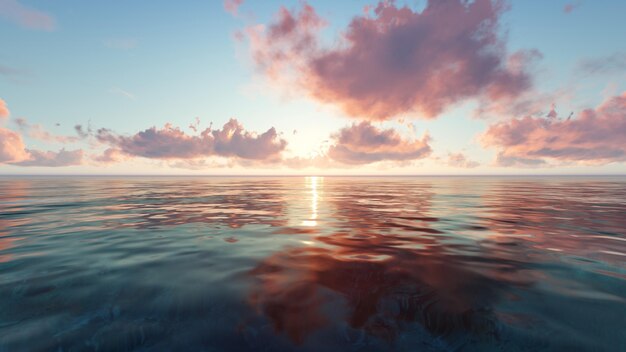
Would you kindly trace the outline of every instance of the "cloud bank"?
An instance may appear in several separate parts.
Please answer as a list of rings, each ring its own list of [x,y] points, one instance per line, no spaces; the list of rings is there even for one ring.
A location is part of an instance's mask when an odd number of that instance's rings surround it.
[[[626,92],[621,95],[610,98],[595,109],[586,109],[574,118],[560,119],[554,116],[546,118],[529,116],[491,125],[482,137],[482,145],[498,150],[497,163],[502,166],[544,166],[552,162],[581,162],[591,164],[602,164],[626,161]]]
[[[270,160],[279,157],[281,152],[286,148],[287,142],[279,137],[275,129],[271,128],[262,134],[246,131],[243,126],[236,119],[230,119],[221,129],[215,130],[208,128],[196,134],[189,134],[180,129],[169,124],[160,129],[153,127],[137,133],[131,136],[125,136],[119,135],[107,129],[98,130],[96,136],[97,140],[128,156],[155,159],[190,159],[214,156],[229,157],[252,160]]]

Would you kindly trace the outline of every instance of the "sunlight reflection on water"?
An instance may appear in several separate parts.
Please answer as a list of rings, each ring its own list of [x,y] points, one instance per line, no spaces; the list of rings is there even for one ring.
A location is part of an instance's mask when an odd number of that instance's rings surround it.
[[[333,177],[241,178],[176,178],[56,178],[0,178],[0,351],[75,350],[222,350],[303,351],[336,350],[372,351],[523,350],[626,350],[626,232],[626,180],[617,177],[573,178],[337,178]]]

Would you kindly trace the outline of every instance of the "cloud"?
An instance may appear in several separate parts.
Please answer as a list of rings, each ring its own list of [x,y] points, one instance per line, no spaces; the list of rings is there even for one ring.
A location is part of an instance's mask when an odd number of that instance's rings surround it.
[[[234,16],[237,16],[239,7],[243,4],[244,0],[224,0],[223,4],[224,8],[226,11]]]
[[[22,138],[20,134],[5,128],[0,128],[0,164],[5,163],[17,162],[22,161],[28,159],[29,155],[26,151],[24,143]]]
[[[5,101],[4,100],[0,98],[0,120],[8,118],[10,114],[10,112]]]
[[[79,124],[78,124],[74,126],[74,128],[78,136],[82,139],[88,138],[92,133],[91,127],[87,126],[89,127],[86,128]]]
[[[591,164],[603,164],[614,162],[626,161],[626,92],[621,95],[610,98],[595,109],[587,109],[581,112],[576,118],[568,117],[568,119],[535,117],[529,116],[491,125],[481,138],[484,146],[498,149],[497,164],[504,166],[538,166],[547,164],[551,162],[581,162]]]
[[[14,165],[23,166],[57,167],[80,165],[82,164],[84,152],[81,149],[68,151],[62,148],[59,152],[32,150],[26,149],[30,157],[26,160],[14,163]]]
[[[347,164],[366,164],[381,161],[403,161],[419,159],[430,155],[432,150],[428,143],[430,138],[428,135],[424,135],[421,140],[415,140],[411,141],[403,139],[397,132],[392,129],[381,130],[375,127],[368,122],[361,122],[342,129],[336,134],[333,137],[335,143],[328,149],[328,157],[334,160]]]
[[[375,120],[385,120],[401,114],[414,113],[427,118],[434,118],[455,104],[471,98],[480,98],[492,100],[512,99],[531,87],[531,78],[527,70],[529,58],[535,57],[535,52],[519,52],[509,55],[503,38],[498,33],[498,20],[505,7],[501,1],[481,0],[470,2],[459,0],[429,1],[423,11],[417,12],[408,7],[399,7],[392,1],[381,1],[375,8],[372,16],[365,14],[354,17],[336,45],[323,48],[319,40],[319,32],[326,22],[307,4],[298,12],[281,8],[275,20],[268,26],[249,27],[246,32],[254,62],[257,68],[271,78],[280,80],[293,78],[299,86],[317,100],[338,106],[350,116]]]
[[[25,71],[11,67],[0,64],[0,76],[2,76],[9,80],[14,82],[21,76],[23,76],[27,74]]]
[[[571,2],[566,4],[563,8],[563,12],[567,14],[571,13],[572,12],[577,8],[580,7],[581,3],[580,1],[575,1],[577,2]]]
[[[27,149],[20,134],[5,128],[0,128],[0,164],[10,164],[18,166],[39,166],[52,167],[78,165],[82,164],[83,151],[79,150],[67,151],[63,149],[58,152],[49,151],[45,152],[37,150]]]
[[[55,19],[48,14],[38,10],[27,7],[15,0],[0,0],[0,17],[4,17],[6,19],[16,23],[23,27],[31,29],[50,31],[54,30],[56,26]]]
[[[588,73],[592,74],[601,73],[623,73],[626,69],[626,52],[617,52],[607,56],[590,59],[585,60],[580,63],[578,68],[582,71]]]
[[[287,142],[279,138],[275,128],[271,128],[263,134],[258,135],[245,131],[242,125],[236,119],[230,119],[221,130],[216,130],[212,132],[215,142],[215,153],[221,156],[234,156],[245,159],[261,160],[267,159],[280,153],[285,149]]]
[[[504,152],[499,152],[496,158],[496,165],[506,167],[523,167],[527,168],[540,167],[545,167],[549,166],[545,160],[541,159],[529,158],[519,157],[508,155]]]
[[[453,167],[464,168],[474,168],[479,166],[481,164],[477,162],[469,160],[463,153],[449,153],[448,158],[448,165]]]
[[[81,136],[78,137],[74,136],[66,136],[56,135],[45,130],[43,126],[39,124],[31,124],[24,118],[16,118],[15,122],[23,133],[29,136],[28,137],[42,141],[50,142],[63,143],[71,143],[79,141]]]
[[[82,149],[69,151],[63,149],[57,152],[29,149],[25,146],[22,135],[20,133],[4,128],[0,128],[0,164],[10,164],[18,166],[39,166],[52,167],[76,165],[82,164],[83,154]],[[45,131],[41,125],[31,125],[24,118],[19,118],[15,120],[18,126],[31,137],[45,141],[60,142],[77,141],[78,137],[73,137],[57,136]],[[5,101],[0,98],[0,117],[6,118],[9,114]]]
[[[129,157],[123,153],[120,149],[114,148],[108,148],[100,155],[96,155],[91,158],[96,162],[102,164],[111,164],[121,162]]]
[[[162,129],[158,129],[154,127],[148,129],[129,137],[118,135],[107,129],[99,129],[96,136],[99,141],[110,145],[119,149],[124,153],[133,156],[158,159],[191,158],[203,156],[211,154],[212,150],[212,140],[209,129],[204,131],[198,136],[188,135],[180,129],[168,124]]]
[[[101,129],[97,131],[96,137],[99,141],[119,150],[125,155],[156,159],[189,159],[213,156],[230,157],[253,160],[268,160],[276,158],[285,149],[287,142],[279,137],[275,129],[271,128],[265,132],[259,135],[255,133],[246,131],[242,125],[235,119],[231,119],[221,129],[215,130],[208,128],[195,134],[187,134],[179,128],[168,124],[162,129],[154,127],[150,128],[131,136],[122,136],[106,129]]]
[[[515,97],[493,101],[488,99],[480,99],[478,107],[473,112],[473,117],[483,119],[496,119],[501,120],[519,116],[532,115],[541,115],[550,114],[550,111],[546,111],[546,107],[557,101],[570,101],[574,96],[571,87],[567,87],[559,90],[547,92],[541,92],[534,90],[527,91]]]
[[[313,7],[305,3],[299,13],[293,13],[285,7],[281,7],[273,23],[268,26],[260,25],[248,27],[239,37],[244,36],[249,40],[250,50],[255,65],[258,70],[273,80],[280,81],[291,75],[300,76],[304,75],[308,69],[310,57],[315,56],[318,51],[318,41],[317,37],[319,30],[326,25],[326,21],[317,15]]]

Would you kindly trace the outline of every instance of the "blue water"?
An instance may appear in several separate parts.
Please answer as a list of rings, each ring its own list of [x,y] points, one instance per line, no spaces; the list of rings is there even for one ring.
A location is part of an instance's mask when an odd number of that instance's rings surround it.
[[[496,177],[446,178],[288,178],[8,177],[0,178],[0,351],[555,351],[626,351],[626,177],[529,178]]]

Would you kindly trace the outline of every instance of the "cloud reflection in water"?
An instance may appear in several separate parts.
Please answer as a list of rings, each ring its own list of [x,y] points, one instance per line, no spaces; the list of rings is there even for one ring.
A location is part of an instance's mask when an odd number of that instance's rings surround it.
[[[304,350],[414,351],[417,345],[429,350],[550,349],[609,349],[626,344],[620,327],[626,325],[625,211],[626,184],[621,178],[319,178],[87,178],[0,178],[0,312],[0,350],[66,350],[86,348],[104,350],[131,350],[135,349]]]

